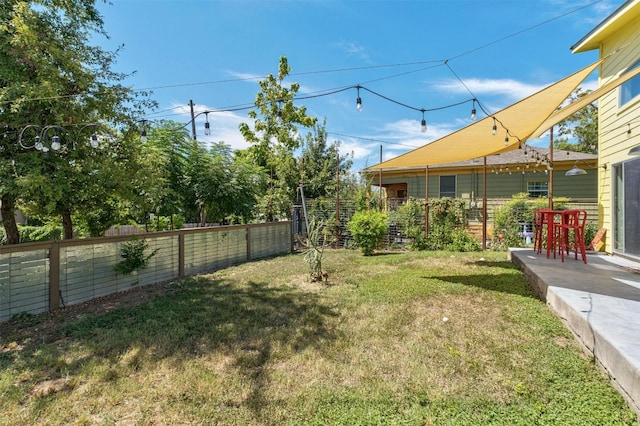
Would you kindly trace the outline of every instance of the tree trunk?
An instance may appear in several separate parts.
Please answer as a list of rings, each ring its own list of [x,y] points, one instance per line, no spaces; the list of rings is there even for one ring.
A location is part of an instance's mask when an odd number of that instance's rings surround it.
[[[200,207],[200,214],[199,212],[200,218],[200,226],[203,227],[205,226],[206,222],[206,210],[204,206],[204,205]]]
[[[66,211],[62,213],[62,223],[64,236],[62,237],[66,240],[67,239],[73,239],[73,226],[71,217],[71,213],[68,211]]]
[[[2,217],[3,226],[6,234],[7,244],[19,244],[19,232],[18,230],[14,212],[15,206],[14,198],[8,194],[3,194],[1,198],[1,207],[0,214]]]

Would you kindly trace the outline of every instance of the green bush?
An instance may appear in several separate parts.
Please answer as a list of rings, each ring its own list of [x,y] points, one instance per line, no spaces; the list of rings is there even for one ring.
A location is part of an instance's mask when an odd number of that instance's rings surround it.
[[[388,219],[387,214],[374,210],[364,211],[356,212],[352,218],[347,224],[349,230],[353,237],[355,244],[361,248],[362,252],[365,256],[369,256],[373,254],[375,248],[379,246],[383,241],[388,229]]]
[[[124,275],[129,275],[135,271],[146,268],[151,257],[152,257],[157,253],[158,249],[147,255],[145,252],[148,247],[147,241],[135,238],[123,244],[121,248],[120,254],[123,260],[119,262],[114,266],[114,270]]]
[[[62,227],[52,224],[48,224],[43,226],[19,226],[20,238],[20,243],[35,242],[58,240],[62,238]]]
[[[173,229],[177,230],[182,228],[186,219],[182,216],[177,214],[170,216],[155,216],[153,220],[148,223],[147,228],[149,232],[160,231],[164,231]]]
[[[468,235],[463,228],[457,228],[452,231],[451,236],[451,241],[445,245],[445,249],[449,251],[465,252],[480,251],[481,247],[480,243],[472,236]]]
[[[411,250],[423,250],[427,247],[424,229],[425,221],[425,205],[423,200],[414,198],[410,198],[407,202],[396,209],[396,221],[400,224],[403,234],[412,241],[406,246]]]
[[[495,250],[505,250],[509,247],[526,247],[526,239],[521,235],[523,228],[523,223],[533,224],[534,209],[543,208],[547,208],[549,204],[548,198],[537,198],[533,200],[529,199],[527,193],[521,193],[513,196],[512,199],[503,205],[494,209],[494,222],[493,243],[492,248]],[[559,197],[554,199],[554,210],[563,210],[567,208],[566,204],[570,199]]]
[[[445,197],[443,198],[429,200],[429,233],[428,238],[425,243],[426,248],[433,250],[466,251],[476,251],[480,250],[480,246],[473,236],[467,234],[464,229],[466,220],[465,205],[465,200]]]

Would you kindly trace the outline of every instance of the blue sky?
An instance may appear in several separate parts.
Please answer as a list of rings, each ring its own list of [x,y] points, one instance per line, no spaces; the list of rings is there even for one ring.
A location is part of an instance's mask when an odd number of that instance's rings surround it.
[[[356,111],[356,88],[300,101],[312,115],[325,120],[330,141],[339,140],[344,155],[353,155],[355,171],[379,163],[381,145],[384,160],[423,145],[470,124],[471,99],[477,97],[491,114],[570,74],[596,60],[599,52],[572,54],[569,48],[625,1],[621,0],[424,0],[420,1],[254,0],[112,0],[100,5],[109,39],[97,38],[96,42],[110,51],[123,44],[115,70],[134,74],[124,82],[137,90],[151,89],[159,107],[144,118],[156,120],[169,119],[184,123],[190,121],[188,101],[194,100],[196,113],[207,110],[221,111],[208,114],[212,129],[211,137],[203,134],[204,115],[197,118],[198,141],[222,141],[236,149],[248,147],[237,129],[240,122],[251,123],[246,110],[229,112],[223,110],[252,106],[259,88],[257,81],[269,73],[276,74],[280,56],[286,56],[292,71],[285,83],[300,83],[299,96],[317,95],[357,84],[397,102],[426,111],[427,133],[419,130],[423,114],[360,89],[363,111]],[[596,75],[583,84],[583,88],[596,88]],[[549,137],[528,143],[547,146]],[[478,107],[478,119],[485,116]],[[462,102],[458,107],[447,107]]]

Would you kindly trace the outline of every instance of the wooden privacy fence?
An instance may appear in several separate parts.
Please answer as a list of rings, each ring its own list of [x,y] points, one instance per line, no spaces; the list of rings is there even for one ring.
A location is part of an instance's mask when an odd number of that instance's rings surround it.
[[[145,269],[136,271],[130,275],[121,275],[114,270],[114,265],[123,259],[120,254],[122,245],[131,240],[132,236],[124,236],[55,241],[7,246],[0,246],[0,322],[24,312],[35,314],[68,306],[129,289],[136,285],[147,285],[219,269],[252,260],[292,252],[291,221],[260,224],[186,229],[137,235],[136,239],[145,239],[148,244],[147,254],[157,251]]]

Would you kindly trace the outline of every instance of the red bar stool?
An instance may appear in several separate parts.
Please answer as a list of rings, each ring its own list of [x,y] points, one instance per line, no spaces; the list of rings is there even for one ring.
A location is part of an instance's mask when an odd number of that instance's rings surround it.
[[[553,225],[549,226],[549,224],[553,224],[553,220],[554,215],[552,214],[553,210],[548,208],[540,208],[534,210],[534,226],[535,230],[534,239],[534,250],[538,255],[542,252],[545,234],[543,229],[547,228],[547,235],[552,235],[549,233],[553,231]],[[547,257],[549,257],[549,239],[547,239]]]
[[[559,229],[558,235],[559,249],[561,253],[562,262],[564,259],[565,250],[568,255],[571,248],[574,250],[576,261],[578,258],[578,251],[580,251],[582,259],[585,264],[587,263],[586,252],[584,237],[584,228],[586,223],[587,215],[586,211],[582,210],[568,210],[563,212],[561,225],[555,228]],[[572,233],[573,237],[573,241],[571,243],[569,238]]]

